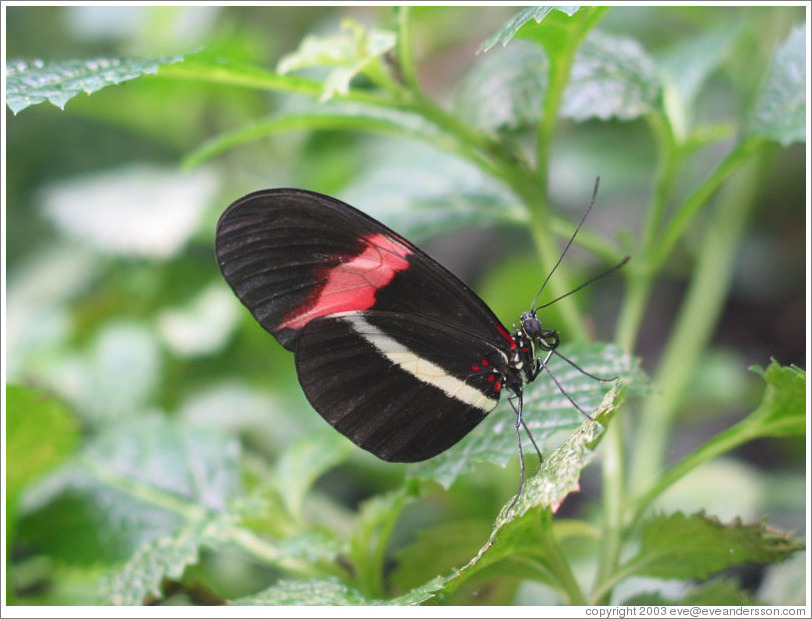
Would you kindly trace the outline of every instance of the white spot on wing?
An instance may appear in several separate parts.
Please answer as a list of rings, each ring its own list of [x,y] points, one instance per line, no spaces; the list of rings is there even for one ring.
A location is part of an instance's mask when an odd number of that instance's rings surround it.
[[[447,395],[472,407],[488,412],[496,406],[499,400],[490,397],[479,390],[451,375],[445,370],[426,359],[420,357],[376,327],[367,322],[362,316],[352,315],[342,318],[352,325],[356,332],[372,345],[393,363],[419,380],[440,389]]]

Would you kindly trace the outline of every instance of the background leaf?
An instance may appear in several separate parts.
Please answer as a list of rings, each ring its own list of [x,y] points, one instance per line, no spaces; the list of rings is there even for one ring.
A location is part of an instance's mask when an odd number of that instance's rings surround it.
[[[627,37],[592,31],[577,52],[562,103],[561,116],[581,122],[595,118],[602,120],[613,118],[629,121],[649,113],[656,107],[660,86],[654,63],[638,42]],[[456,108],[463,118],[488,131],[514,131],[535,126],[539,121],[548,83],[549,62],[546,51],[539,45],[526,41],[517,41],[504,49],[490,54],[474,66],[464,81],[457,97]]]
[[[129,561],[119,570],[105,579],[101,586],[101,598],[114,605],[141,605],[150,601],[150,596],[158,599],[162,596],[161,585],[165,579],[179,580],[187,566],[198,563],[201,548],[222,546],[229,538],[232,516],[215,515],[191,522],[169,536],[151,541],[137,550]]]
[[[36,390],[17,385],[7,385],[6,390],[6,413],[5,417],[6,437],[6,495],[9,506],[16,505],[16,500],[23,488],[63,461],[74,450],[79,438],[77,421],[60,402]],[[12,509],[7,512],[7,517],[14,513]]]
[[[236,606],[254,605],[269,606],[336,606],[359,605],[370,606],[391,605],[396,606],[417,605],[431,598],[434,592],[440,588],[442,583],[441,579],[436,579],[397,598],[386,601],[365,598],[357,589],[345,584],[336,578],[328,578],[306,581],[284,581],[254,596],[247,596],[231,603]]]
[[[622,605],[648,606],[685,605],[698,606],[750,606],[757,605],[757,601],[746,591],[742,590],[735,582],[725,579],[718,579],[693,588],[679,598],[666,597],[659,593],[640,594],[623,601]]]
[[[528,41],[516,40],[511,45],[493,51],[482,57],[465,76],[456,94],[455,107],[458,114],[468,122],[487,131],[514,131],[534,126],[539,120],[542,100],[547,87],[549,63],[546,53],[540,46]]]
[[[751,134],[777,141],[785,146],[797,142],[803,142],[806,138],[806,94],[808,89],[805,81],[806,69],[806,51],[807,47],[805,27],[799,26],[794,28],[782,46],[775,50],[768,72],[755,105],[752,122],[749,129]]]
[[[765,371],[757,367],[753,369],[763,376],[766,383],[761,404],[743,423],[758,425],[757,433],[764,436],[806,436],[806,375],[803,370],[794,366],[785,367],[773,359]]]
[[[325,472],[345,460],[350,455],[353,445],[335,432],[327,432],[314,436],[310,436],[287,449],[277,463],[274,472],[274,483],[289,513],[296,518],[300,518],[304,499],[314,482]]]
[[[345,20],[342,24],[343,33],[337,35],[327,36],[309,36],[304,39],[298,50],[282,58],[279,62],[277,69],[280,74],[305,68],[320,68],[327,67],[332,68],[324,81],[324,89],[320,101],[326,101],[336,94],[348,94],[351,79],[367,68],[369,64],[376,60],[395,46],[396,40],[394,33],[376,28],[365,30],[363,26],[351,20]]]
[[[804,548],[804,543],[791,535],[761,523],[746,525],[737,520],[728,524],[724,524],[713,518],[699,514],[690,516],[680,513],[655,517],[644,524],[641,551],[627,563],[626,569],[636,574],[666,579],[670,578],[681,579],[705,578],[730,566],[746,563],[771,563],[781,561],[795,552]]]
[[[6,103],[15,114],[30,106],[47,101],[62,109],[69,100],[81,92],[91,94],[108,86],[137,78],[145,74],[156,73],[161,66],[182,61],[183,56],[169,56],[152,59],[130,59],[108,58],[54,62],[48,62],[40,60],[13,60],[6,63]]]
[[[9,383],[6,387],[4,424],[5,454],[5,510],[4,519],[6,544],[4,560],[4,573],[9,574],[11,549],[16,539],[16,526],[20,497],[26,487],[59,464],[71,454],[79,440],[79,427],[77,421],[60,402],[36,390]],[[5,593],[10,604],[16,603],[12,582],[9,578]]]
[[[661,89],[655,70],[655,65],[638,42],[629,38],[592,31],[578,50],[564,97],[561,112],[562,117],[582,121],[593,118],[604,120],[615,118],[628,121],[650,113],[655,107]]]
[[[190,240],[200,225],[204,210],[217,190],[218,180],[211,170],[202,168],[186,173],[164,167],[136,163],[115,169],[109,169],[89,177],[77,178],[47,186],[42,193],[45,215],[68,236],[110,255],[167,259],[178,254]]]
[[[240,451],[236,441],[202,429],[188,428],[154,415],[120,423],[101,434],[84,449],[78,461],[55,472],[29,493],[26,504],[26,516],[21,522],[21,533],[41,550],[69,565],[108,564],[127,559],[143,545],[171,533],[187,520],[201,518],[205,513],[224,510],[229,500],[239,492],[237,463]]]

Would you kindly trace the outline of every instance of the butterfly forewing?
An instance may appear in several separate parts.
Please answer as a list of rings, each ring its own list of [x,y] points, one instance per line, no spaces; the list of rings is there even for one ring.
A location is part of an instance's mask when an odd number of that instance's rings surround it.
[[[300,384],[313,407],[334,427],[358,445],[385,460],[405,462],[421,461],[438,454],[457,442],[479,423],[497,404],[502,386],[497,369],[506,362],[504,354],[485,342],[430,318],[390,312],[366,311],[346,313],[314,320],[301,333],[296,343],[295,358]]]
[[[466,285],[418,248],[382,224],[354,208],[332,197],[297,189],[270,189],[249,194],[235,202],[223,213],[218,224],[216,243],[217,260],[225,279],[263,327],[275,336],[282,345],[291,350],[301,330],[313,320],[342,312],[374,310],[426,316],[467,329],[481,337],[510,347],[510,336],[488,307]]]

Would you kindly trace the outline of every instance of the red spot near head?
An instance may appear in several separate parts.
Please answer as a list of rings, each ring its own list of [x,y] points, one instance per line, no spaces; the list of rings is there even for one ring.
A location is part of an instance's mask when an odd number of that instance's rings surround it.
[[[495,375],[492,374],[487,377],[487,381],[493,383],[495,379]]]
[[[494,385],[494,391],[498,393],[501,391],[502,386],[502,382],[500,381],[496,381]]]
[[[373,308],[377,291],[391,283],[397,272],[407,270],[410,266],[407,258],[411,253],[411,249],[396,239],[383,234],[372,234],[363,238],[364,250],[357,256],[348,256],[346,260],[335,266],[317,268],[314,272],[316,285],[306,300],[284,317],[276,329],[300,329],[316,318],[346,311],[361,311]]]

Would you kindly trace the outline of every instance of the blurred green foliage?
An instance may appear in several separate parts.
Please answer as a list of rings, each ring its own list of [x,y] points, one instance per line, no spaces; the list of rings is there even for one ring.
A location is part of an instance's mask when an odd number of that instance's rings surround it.
[[[805,404],[804,285],[805,22],[802,7],[594,7],[567,11],[498,7],[14,7],[6,10],[6,250],[7,604],[176,603],[209,604],[543,604],[575,603],[802,604],[803,589],[779,584],[803,580],[805,561],[780,562],[804,547],[788,530],[804,527]],[[518,481],[512,413],[505,402],[465,441],[432,461],[411,466],[385,464],[360,451],[320,420],[299,391],[291,357],[240,308],[218,273],[212,250],[216,217],[238,195],[269,186],[297,186],[337,195],[425,246],[479,291],[507,325],[526,308],[582,212],[598,174],[602,189],[590,218],[551,284],[550,295],[562,294],[629,252],[634,257],[622,272],[544,310],[545,325],[560,328],[570,356],[593,373],[624,376],[625,388],[611,392],[561,365],[553,368],[602,423],[583,423],[541,379],[528,390],[526,418],[547,457],[514,511],[499,514]],[[665,580],[687,581],[678,598]],[[755,583],[741,574],[759,563]],[[635,360],[654,378],[649,388]]]

